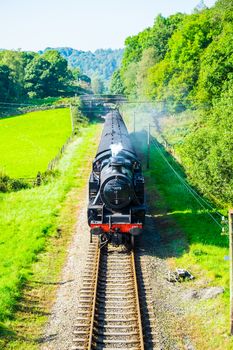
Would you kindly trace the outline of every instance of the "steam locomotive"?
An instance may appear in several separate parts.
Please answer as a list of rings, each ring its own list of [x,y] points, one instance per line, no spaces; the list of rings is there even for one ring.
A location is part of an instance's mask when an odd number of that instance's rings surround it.
[[[122,118],[118,110],[113,110],[105,116],[105,122],[98,150],[95,158],[93,162],[93,166],[89,181],[88,223],[90,227],[91,241],[93,235],[98,235],[101,243],[111,242],[117,245],[128,242],[134,245],[134,237],[141,234],[145,217],[144,190],[144,178],[142,174],[141,166],[129,137],[128,131]]]

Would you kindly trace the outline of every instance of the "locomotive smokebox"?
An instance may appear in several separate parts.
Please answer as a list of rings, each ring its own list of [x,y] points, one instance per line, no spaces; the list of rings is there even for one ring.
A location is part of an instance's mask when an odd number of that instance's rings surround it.
[[[119,169],[124,165],[125,165],[126,162],[124,157],[120,156],[114,156],[110,158],[110,166],[112,166],[114,168]]]
[[[115,209],[120,209],[128,206],[132,199],[133,194],[132,183],[131,178],[132,180],[132,174],[131,170],[127,168],[127,163],[124,157],[119,156],[115,156],[110,158],[108,165],[106,165],[102,171],[101,178],[101,188],[100,192],[101,198],[108,208]]]

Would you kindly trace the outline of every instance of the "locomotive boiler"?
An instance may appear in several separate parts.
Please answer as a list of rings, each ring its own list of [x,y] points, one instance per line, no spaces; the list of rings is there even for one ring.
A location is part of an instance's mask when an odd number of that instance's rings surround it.
[[[90,227],[91,240],[93,235],[98,235],[101,242],[111,242],[114,244],[119,244],[129,242],[133,245],[135,235],[141,235],[145,217],[144,190],[144,178],[142,174],[141,164],[132,145],[126,126],[120,114],[117,110],[113,110],[105,116],[105,122],[98,150],[95,158],[93,162],[93,166],[89,181],[88,223]]]

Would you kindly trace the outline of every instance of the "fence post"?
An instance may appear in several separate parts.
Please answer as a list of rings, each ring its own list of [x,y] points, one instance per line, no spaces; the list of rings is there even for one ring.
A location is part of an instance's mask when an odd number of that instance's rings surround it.
[[[71,120],[72,134],[73,136],[74,130],[74,126],[73,115],[72,110],[72,106],[70,103],[70,116]]]
[[[229,212],[229,237],[230,263],[230,334],[233,335],[233,209],[230,209]]]
[[[41,185],[42,179],[41,174],[39,171],[37,174],[36,181],[36,185],[39,186]]]

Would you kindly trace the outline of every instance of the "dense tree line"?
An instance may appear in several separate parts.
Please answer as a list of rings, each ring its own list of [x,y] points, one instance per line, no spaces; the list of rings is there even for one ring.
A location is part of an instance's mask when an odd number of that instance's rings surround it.
[[[81,72],[74,71],[73,73],[68,67],[67,60],[62,57],[57,51],[53,50],[47,51],[43,54],[31,52],[12,51],[8,50],[2,50],[0,53],[0,101],[21,101],[30,98],[38,98],[62,96],[69,96],[70,93],[74,94],[75,89],[74,86]]]
[[[94,93],[105,93],[108,89],[108,83],[110,78],[113,73],[119,66],[121,62],[123,51],[122,49],[116,50],[105,50],[101,49],[94,52],[86,52],[75,50],[71,48],[62,48],[52,49],[48,48],[44,51],[40,51],[39,53],[4,50],[0,50],[0,101],[20,101],[26,98],[38,98],[74,95],[76,93],[84,93],[92,89]]]
[[[233,147],[233,111],[232,107],[233,89],[233,0],[218,0],[213,8],[208,9],[204,5],[201,9],[196,8],[191,15],[178,14],[165,18],[160,15],[156,18],[153,27],[147,29],[137,35],[126,39],[126,47],[120,69],[113,76],[111,87],[112,91],[125,94],[131,98],[142,98],[157,102],[162,100],[164,108],[166,113],[180,113],[185,110],[193,109],[196,116],[192,129],[183,140],[182,144],[176,147],[181,156],[182,161],[193,183],[203,191],[227,202],[233,202],[233,159],[232,155]]]
[[[87,75],[91,78],[94,83],[95,91],[98,85],[100,87],[98,93],[106,91],[108,87],[112,74],[118,69],[121,63],[123,53],[124,49],[118,49],[114,50],[110,49],[99,49],[94,52],[88,51],[82,51],[71,48],[61,47],[56,49],[62,56],[67,59],[69,65],[74,68],[78,68],[82,73]]]

